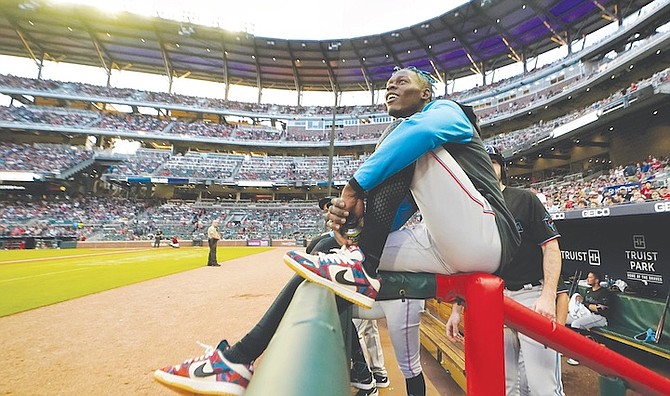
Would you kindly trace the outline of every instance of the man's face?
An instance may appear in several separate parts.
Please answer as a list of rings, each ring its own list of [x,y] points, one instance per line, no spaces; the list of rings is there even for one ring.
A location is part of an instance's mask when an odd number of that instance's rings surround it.
[[[496,175],[498,181],[500,182],[502,179],[502,168],[500,164],[497,161],[493,160],[492,159],[493,168]]]
[[[386,93],[385,100],[388,114],[396,118],[403,117],[408,117],[422,110],[424,106],[430,99],[431,93],[417,74],[414,71],[402,69],[393,74],[386,84]]]
[[[587,277],[587,282],[589,286],[594,286],[597,279],[593,273],[589,273]]]

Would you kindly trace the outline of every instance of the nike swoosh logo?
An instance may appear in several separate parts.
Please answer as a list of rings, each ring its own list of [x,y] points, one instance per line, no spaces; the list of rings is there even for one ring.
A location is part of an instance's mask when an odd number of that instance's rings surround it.
[[[213,371],[209,372],[205,372],[203,369],[207,364],[207,362],[204,362],[194,370],[193,375],[196,377],[205,378],[203,377],[208,377],[214,375],[218,374],[217,373]]]
[[[346,285],[354,286],[358,286],[358,284],[354,282],[348,281],[350,280],[345,279],[344,275],[349,271],[345,269],[340,271],[335,274],[335,279],[338,283]]]

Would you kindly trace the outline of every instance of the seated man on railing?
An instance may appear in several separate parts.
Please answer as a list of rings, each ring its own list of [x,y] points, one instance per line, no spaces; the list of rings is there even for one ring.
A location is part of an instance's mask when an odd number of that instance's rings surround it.
[[[364,217],[364,225],[357,241],[358,245],[336,232],[335,236],[344,247],[330,254],[311,255],[297,252],[288,252],[284,261],[302,277],[330,288],[339,296],[365,307],[372,307],[381,285],[377,270],[438,273],[447,275],[462,272],[494,272],[504,269],[519,246],[519,236],[512,217],[505,205],[491,162],[483,146],[473,111],[449,100],[433,100],[432,84],[436,81],[427,73],[413,68],[396,70],[387,83],[386,103],[389,115],[399,118],[382,137],[377,149],[359,169],[344,189],[340,198],[334,200],[329,212],[329,224],[337,231],[341,231],[349,215],[356,223]],[[218,348],[203,356],[156,372],[155,376],[163,382],[189,390],[213,389],[213,383],[194,376],[189,368],[209,363],[221,370],[212,379],[221,390],[242,394],[251,376],[251,363],[262,351],[257,351],[243,359],[228,352],[228,343],[221,343]],[[423,376],[406,378],[408,393],[415,395],[414,388],[424,393]],[[418,210],[422,213],[424,221],[411,229],[398,229]]]

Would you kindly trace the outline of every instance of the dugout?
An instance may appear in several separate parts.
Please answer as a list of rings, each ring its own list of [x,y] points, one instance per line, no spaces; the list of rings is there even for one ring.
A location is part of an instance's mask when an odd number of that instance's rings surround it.
[[[665,304],[666,297],[670,290],[670,246],[668,242],[667,230],[670,223],[670,201],[655,201],[585,209],[554,213],[552,217],[561,235],[560,244],[563,263],[563,279],[576,276],[584,280],[590,271],[600,272],[603,281],[608,280],[611,284],[620,279],[629,286],[622,292],[614,287],[612,293],[614,301],[608,316],[609,326],[592,329],[596,334],[652,353],[670,360],[670,337],[668,328],[670,317],[666,317],[664,334],[657,344],[636,340],[634,336],[649,329],[656,329]]]

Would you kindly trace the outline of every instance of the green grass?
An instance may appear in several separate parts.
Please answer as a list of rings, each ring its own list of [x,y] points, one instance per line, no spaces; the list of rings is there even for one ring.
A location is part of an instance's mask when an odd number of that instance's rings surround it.
[[[157,249],[148,248],[139,250],[121,249],[85,249],[0,251],[0,317],[143,281],[201,267],[206,263],[208,252],[207,248]],[[223,261],[258,253],[265,251],[271,248],[245,247],[227,247],[218,249],[218,260]]]

